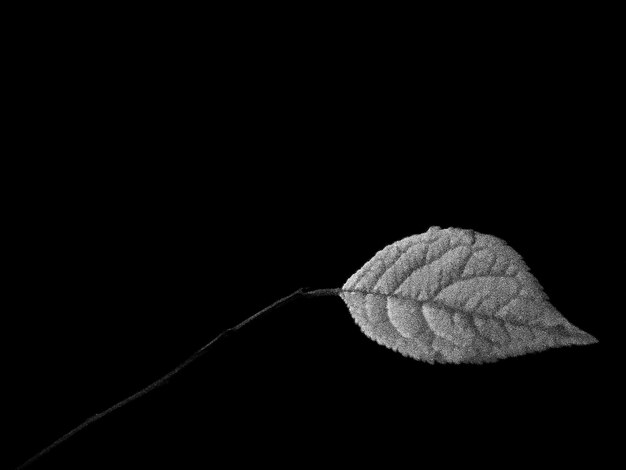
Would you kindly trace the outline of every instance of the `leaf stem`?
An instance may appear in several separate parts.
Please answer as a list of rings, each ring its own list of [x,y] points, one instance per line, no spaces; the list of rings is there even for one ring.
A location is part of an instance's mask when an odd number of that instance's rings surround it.
[[[337,295],[340,289],[322,289],[309,292],[304,292],[304,288],[300,288],[291,294],[278,300],[235,326],[223,331],[216,337],[207,343],[175,368],[154,382],[143,389],[113,405],[107,409],[92,416],[76,427],[65,434],[20,465],[16,470],[22,469],[30,465],[62,443],[91,424],[99,420],[114,411],[143,396],[164,384],[172,377],[204,354],[211,345],[221,338],[238,330],[264,313],[285,304],[290,301],[301,295],[310,296]]]
[[[306,292],[302,292],[302,296],[303,295],[307,297],[324,296],[328,296],[339,295],[342,290],[343,289],[337,288],[332,288],[328,289],[320,289],[312,291]]]

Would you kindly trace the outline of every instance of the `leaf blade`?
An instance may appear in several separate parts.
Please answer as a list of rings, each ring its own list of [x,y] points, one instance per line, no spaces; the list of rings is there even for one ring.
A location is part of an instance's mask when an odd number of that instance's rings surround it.
[[[431,227],[426,233],[405,238],[382,249],[345,283],[340,294],[356,322],[367,336],[379,343],[410,357],[428,362],[481,363],[561,346],[592,344],[598,341],[594,337],[571,324],[551,305],[537,280],[532,275],[520,255],[499,238],[462,229]]]

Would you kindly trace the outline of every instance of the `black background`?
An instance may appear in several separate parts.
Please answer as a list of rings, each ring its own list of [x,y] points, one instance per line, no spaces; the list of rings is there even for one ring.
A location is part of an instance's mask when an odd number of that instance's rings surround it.
[[[599,310],[597,293],[605,281],[600,246],[612,240],[606,224],[614,199],[607,137],[613,129],[605,114],[606,99],[593,74],[602,74],[600,58],[577,47],[543,58],[505,49],[481,56],[458,45],[456,56],[405,58],[372,49],[358,57],[352,48],[316,57],[314,47],[273,54],[249,42],[235,52],[198,55],[159,47],[128,49],[107,59],[95,45],[81,55],[57,56],[35,74],[21,118],[32,125],[24,137],[20,165],[8,176],[15,188],[10,192],[7,254],[6,339],[14,344],[5,359],[5,389],[10,395],[3,423],[14,440],[5,456],[13,466],[86,419],[162,376],[216,335],[297,288],[337,288],[383,246],[433,226],[469,228],[502,238],[522,255],[556,307],[571,322],[600,339],[597,345],[558,349],[484,365],[431,365],[411,360],[375,344],[360,332],[340,298],[301,299],[268,313],[212,347],[211,351],[164,387],[101,420],[42,459],[37,468],[148,468],[158,464],[186,468],[262,465],[298,468],[305,463],[417,462],[425,456],[437,460],[534,461],[546,452],[558,459],[575,450],[577,460],[599,452],[593,437],[601,433],[609,416],[604,395],[612,387],[603,369],[607,312]]]

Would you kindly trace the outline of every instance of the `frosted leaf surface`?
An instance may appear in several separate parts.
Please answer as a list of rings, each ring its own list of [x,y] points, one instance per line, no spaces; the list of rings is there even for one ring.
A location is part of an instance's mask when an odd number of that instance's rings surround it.
[[[583,345],[595,343],[596,339],[568,322],[549,302],[541,287],[519,255],[503,241],[495,237],[463,229],[431,227],[426,233],[405,238],[381,250],[344,284],[341,294],[356,322],[367,336],[379,343],[410,357],[428,362],[481,363],[567,345]]]

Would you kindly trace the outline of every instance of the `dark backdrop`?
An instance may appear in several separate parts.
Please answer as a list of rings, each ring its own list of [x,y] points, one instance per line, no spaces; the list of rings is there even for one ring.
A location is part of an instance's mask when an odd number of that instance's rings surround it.
[[[98,422],[41,460],[41,468],[148,468],[157,464],[188,468],[325,464],[382,458],[389,465],[399,458],[509,458],[535,460],[537,449],[559,451],[561,443],[583,456],[596,452],[592,438],[608,415],[601,398],[610,385],[602,369],[606,319],[595,294],[603,285],[601,246],[613,237],[605,231],[613,187],[603,183],[612,170],[605,164],[607,124],[601,123],[593,96],[564,64],[539,76],[514,73],[480,74],[481,65],[457,74],[419,73],[392,60],[382,70],[358,69],[340,59],[324,73],[305,60],[279,70],[266,62],[248,70],[195,68],[184,58],[167,70],[131,56],[123,76],[103,67],[50,87],[67,93],[32,92],[38,125],[27,136],[21,167],[12,172],[10,243],[5,248],[10,256],[5,335],[15,343],[6,357],[5,391],[11,393],[4,425],[11,431],[10,464],[16,464],[90,416],[157,379],[222,331],[298,288],[337,288],[383,246],[433,226],[469,228],[502,238],[522,255],[552,301],[568,320],[601,340],[594,346],[557,349],[480,366],[430,365],[405,358],[372,342],[359,331],[339,297],[298,300],[265,315],[215,346],[208,354],[161,389]]]

